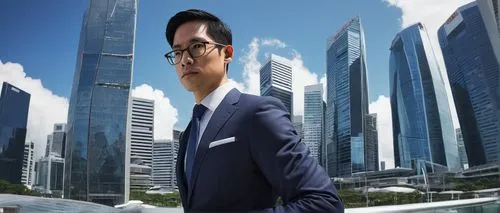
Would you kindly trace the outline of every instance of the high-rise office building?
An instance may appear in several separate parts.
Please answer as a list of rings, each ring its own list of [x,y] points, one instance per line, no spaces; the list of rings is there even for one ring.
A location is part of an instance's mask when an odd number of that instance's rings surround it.
[[[41,192],[45,194],[50,194],[56,197],[60,197],[62,195],[63,185],[63,177],[64,163],[64,159],[54,154],[50,154],[49,156],[46,156],[39,160],[37,164],[38,168],[37,167],[36,189]]]
[[[175,141],[179,141],[180,139],[180,135],[182,131],[180,130],[178,130],[174,129],[173,132],[173,140]]]
[[[64,123],[55,123],[53,129],[53,133],[47,136],[47,144],[45,157],[49,157],[47,156],[52,155],[62,158],[64,158],[65,153],[66,137],[66,124]]]
[[[271,96],[281,100],[291,115],[293,115],[293,103],[292,80],[292,67],[290,62],[288,59],[272,54],[271,54],[266,63],[261,67],[260,72],[260,92],[261,96]]]
[[[325,166],[321,162],[321,149],[324,142],[324,117],[323,84],[316,84],[314,85],[305,86],[304,91],[304,123],[303,127],[304,131],[304,137],[303,141],[308,147],[311,153],[310,155],[314,158],[323,166]]]
[[[479,0],[458,8],[440,28],[438,32],[438,36],[445,63],[449,81],[457,112],[468,160],[469,166],[476,166],[488,163],[500,162],[500,34],[498,30],[498,0]]]
[[[467,154],[465,148],[463,137],[460,127],[456,129],[456,136],[458,148],[460,161],[461,168],[466,169],[468,168],[468,161]]]
[[[179,141],[173,140],[156,140],[153,145],[153,156],[152,177],[154,186],[160,186],[164,188],[172,190],[177,189],[177,186],[175,169],[177,158],[177,154],[179,147]]]
[[[64,160],[66,141],[66,123],[56,123],[54,125],[52,134],[47,136],[47,142],[45,156],[41,158],[38,162],[36,183],[35,185],[37,190],[45,194],[50,194],[56,197],[62,197],[63,184]]]
[[[304,139],[304,132],[303,121],[303,116],[301,115],[294,115],[292,119],[293,126],[294,126],[297,132],[297,133],[302,140]]]
[[[137,0],[90,0],[90,4],[85,13],[81,30],[79,47],[77,53],[77,61],[69,107],[67,127],[67,138],[65,159],[64,190],[64,198],[69,199],[81,200],[110,205],[120,204],[128,201],[129,189],[129,162],[130,143],[127,128],[131,118],[127,117],[130,103],[130,88],[132,75],[137,8]]]
[[[412,162],[430,162],[430,165],[438,164],[452,168],[460,168],[456,140],[443,79],[425,28],[420,22],[406,28],[396,35],[391,45],[390,68],[390,86],[393,132],[393,138],[395,162],[395,166],[412,168]],[[434,171],[433,165],[430,172]]]
[[[365,43],[363,27],[362,28],[360,17],[355,17],[349,21],[331,37],[328,39],[327,44],[326,58],[327,62],[327,94],[326,135],[328,155],[328,172],[330,176],[349,176],[353,173],[367,171],[366,160],[364,152],[365,148],[365,117],[368,113],[368,92]]]
[[[30,94],[4,81],[0,95],[0,172],[0,180],[5,180],[11,183],[18,184],[22,183],[21,182],[23,161],[27,122],[30,100]]]
[[[152,156],[154,129],[154,100],[151,100],[134,97],[132,99],[131,121],[129,129],[131,144],[130,161],[131,159],[130,170],[130,189],[146,189],[151,187]]]
[[[24,145],[24,151],[23,165],[22,172],[22,176],[21,180],[22,184],[26,185],[27,186],[31,186],[32,184],[34,173],[34,142],[30,142]]]
[[[144,164],[148,166],[152,166],[152,150],[154,131],[154,100],[143,99],[134,97],[132,99],[131,122],[131,126],[129,127],[131,142],[131,157],[141,159]]]
[[[487,32],[489,37],[495,40],[494,38],[496,37],[500,37],[500,0],[476,0],[478,6]],[[496,48],[498,49],[493,50],[495,51],[497,56],[500,54],[500,49]],[[492,42],[498,42],[498,40],[494,41]]]
[[[365,130],[366,138],[365,152],[366,158],[366,162],[367,170],[370,171],[378,171],[379,169],[378,145],[378,139],[377,118],[377,114],[374,113],[366,115],[366,132]]]
[[[133,190],[145,190],[149,189],[152,185],[152,167],[147,165],[146,164],[142,159],[135,156],[131,156],[130,171],[130,189]]]

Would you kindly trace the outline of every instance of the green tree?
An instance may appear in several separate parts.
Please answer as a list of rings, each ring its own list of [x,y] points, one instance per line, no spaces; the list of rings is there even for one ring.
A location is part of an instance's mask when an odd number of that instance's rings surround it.
[[[0,180],[0,193],[10,194],[25,195],[32,195],[32,191],[22,184],[12,184],[9,182],[5,180]]]
[[[145,191],[136,190],[132,190],[130,194],[130,200],[139,200],[145,203],[146,204],[152,205],[160,207],[177,207],[181,206],[181,201],[179,193],[177,192],[170,193],[162,195],[163,194],[146,194]]]

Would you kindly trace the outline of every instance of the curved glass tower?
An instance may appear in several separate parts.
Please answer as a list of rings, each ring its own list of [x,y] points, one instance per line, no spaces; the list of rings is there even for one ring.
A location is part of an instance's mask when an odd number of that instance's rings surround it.
[[[468,160],[469,166],[476,166],[488,163],[500,162],[500,23],[499,15],[500,5],[499,0],[480,0],[460,7],[441,27],[438,32],[438,36],[447,70],[450,84],[456,107]]]
[[[457,145],[446,93],[443,80],[425,28],[422,24],[418,23],[403,30],[395,36],[390,49],[390,87],[393,128],[393,137],[395,161],[395,166],[413,168],[415,162],[422,161],[432,162],[430,165],[438,164],[452,168],[460,168]]]
[[[136,0],[91,0],[89,8],[85,12],[77,55],[77,61],[69,109],[67,127],[67,144],[65,162],[64,187],[64,198],[88,201],[109,205],[119,204],[128,200],[129,178],[129,158],[126,152],[130,149],[127,134],[127,116],[130,97],[130,89],[132,74],[137,6]]]

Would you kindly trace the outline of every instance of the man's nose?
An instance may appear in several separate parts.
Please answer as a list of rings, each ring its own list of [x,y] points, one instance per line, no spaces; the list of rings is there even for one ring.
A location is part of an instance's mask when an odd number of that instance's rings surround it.
[[[185,51],[182,53],[183,55],[181,59],[181,64],[183,67],[187,65],[187,64],[191,64],[193,63],[193,59],[189,53],[188,51]]]

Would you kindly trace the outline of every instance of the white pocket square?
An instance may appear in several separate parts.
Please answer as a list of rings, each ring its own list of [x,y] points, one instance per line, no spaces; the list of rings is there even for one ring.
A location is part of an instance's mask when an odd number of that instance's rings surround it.
[[[209,149],[210,148],[224,144],[235,142],[236,142],[236,141],[235,137],[230,137],[228,138],[227,138],[211,142],[209,145]]]

